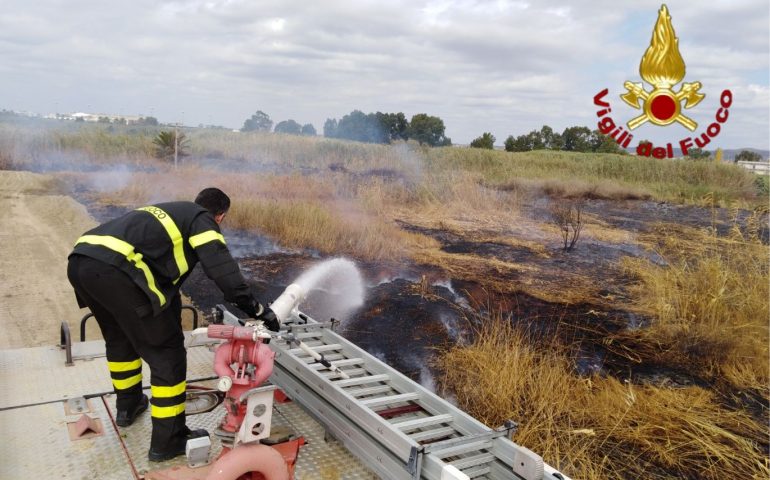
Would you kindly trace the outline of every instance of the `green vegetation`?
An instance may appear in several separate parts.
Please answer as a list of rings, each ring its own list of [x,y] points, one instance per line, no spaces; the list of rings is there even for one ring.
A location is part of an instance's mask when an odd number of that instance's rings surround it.
[[[327,119],[324,125],[324,137],[371,143],[379,143],[386,144],[401,141],[405,141],[411,138],[422,144],[433,146],[441,146],[450,145],[451,141],[444,137],[444,123],[440,118],[421,114],[414,115],[410,123],[402,112],[394,113],[387,113],[379,112],[366,114],[359,110],[355,110],[339,119]]]
[[[762,156],[758,153],[751,151],[747,150],[743,150],[737,154],[735,158],[736,161],[746,161],[757,162],[762,161]]]
[[[241,131],[246,132],[255,131],[268,132],[272,129],[273,122],[268,114],[260,110],[253,115],[245,121]]]
[[[492,134],[488,132],[484,132],[481,136],[471,141],[470,146],[472,148],[479,148],[490,149],[490,150],[494,148],[494,143],[496,139]]]
[[[552,128],[546,125],[542,127],[540,131],[534,130],[528,134],[519,136],[515,138],[511,135],[505,140],[504,145],[505,150],[511,152],[523,152],[539,150],[560,150],[567,151],[627,154],[615,140],[607,135],[603,134],[598,130],[591,130],[586,127],[575,126],[566,128],[562,133],[554,132]]]
[[[156,148],[155,154],[157,158],[168,160],[176,157],[180,158],[188,155],[189,141],[184,133],[177,130],[171,131],[162,131],[154,138],[153,143]]]
[[[764,203],[763,182],[750,172],[730,164],[681,160],[661,160],[624,155],[600,154],[545,150],[515,153],[481,149],[447,148],[424,148],[409,142],[386,146],[302,136],[287,137],[258,132],[240,133],[214,129],[191,129],[183,132],[189,140],[190,164],[203,159],[220,161],[225,167],[247,169],[266,165],[293,170],[304,168],[328,169],[333,164],[357,173],[372,169],[391,169],[410,177],[419,173],[422,187],[430,189],[429,181],[459,175],[478,178],[484,187],[510,191],[533,188],[556,194],[560,192],[577,193],[569,185],[580,184],[580,190],[597,193],[610,192],[610,198],[635,198],[649,198],[680,203],[702,204],[714,201],[721,206],[736,202],[748,206]],[[13,164],[20,168],[37,168],[49,158],[51,153],[79,155],[82,163],[111,164],[122,162],[138,164],[151,162],[156,150],[153,141],[160,129],[152,127],[77,124],[73,122],[39,121],[31,125],[0,123],[0,146],[8,145],[5,150],[13,152]],[[441,143],[444,130],[440,128],[433,133],[433,142]],[[441,121],[433,117],[428,123]]]

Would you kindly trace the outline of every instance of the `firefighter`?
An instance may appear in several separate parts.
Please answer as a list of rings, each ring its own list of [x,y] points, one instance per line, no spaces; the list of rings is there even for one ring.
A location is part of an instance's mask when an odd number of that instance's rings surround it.
[[[228,249],[219,227],[230,206],[230,198],[218,188],[205,188],[193,202],[171,202],[142,207],[90,230],[78,239],[68,261],[68,276],[81,308],[88,307],[94,315],[105,339],[107,361],[116,397],[116,423],[122,427],[129,426],[148,406],[147,396],[142,393],[142,359],[150,366],[152,434],[148,456],[150,461],[163,461],[185,453],[186,440],[209,435],[205,430],[190,430],[185,423],[186,359],[181,322],[181,302],[179,289],[197,262],[222,291],[226,300],[235,304],[249,316],[263,320],[268,328],[277,331],[279,324],[273,312],[256,301]]]

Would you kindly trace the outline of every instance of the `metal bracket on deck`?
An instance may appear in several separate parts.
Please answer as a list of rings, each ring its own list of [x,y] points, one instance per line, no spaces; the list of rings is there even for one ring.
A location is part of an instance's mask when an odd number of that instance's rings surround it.
[[[60,348],[65,349],[66,355],[65,366],[73,366],[74,364],[72,356],[72,344],[70,332],[69,327],[66,321],[62,321],[60,329]]]
[[[414,480],[419,480],[422,470],[422,457],[424,448],[411,447],[409,459],[407,465],[407,470]]]
[[[85,397],[77,397],[73,398],[67,399],[64,405],[65,413],[67,415],[76,415],[85,413],[91,411],[89,404]]]

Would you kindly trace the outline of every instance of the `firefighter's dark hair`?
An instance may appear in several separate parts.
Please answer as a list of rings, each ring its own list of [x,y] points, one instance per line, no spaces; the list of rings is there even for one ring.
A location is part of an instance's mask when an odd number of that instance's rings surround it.
[[[199,193],[195,199],[195,203],[205,208],[215,216],[222,214],[227,212],[230,206],[230,198],[222,191],[220,189],[211,187],[212,188],[206,188]]]

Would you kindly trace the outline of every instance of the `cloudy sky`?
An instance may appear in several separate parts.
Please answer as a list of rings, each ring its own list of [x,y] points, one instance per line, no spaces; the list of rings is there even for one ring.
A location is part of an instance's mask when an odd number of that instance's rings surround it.
[[[487,130],[501,142],[510,134],[519,135],[547,124],[559,131],[571,125],[595,126],[597,118],[592,96],[608,87],[613,118],[622,124],[640,113],[619,100],[626,80],[639,82],[639,62],[650,41],[660,2],[639,0],[563,2],[553,1],[321,1],[193,0],[187,1],[3,0],[0,12],[0,108],[46,113],[80,111],[155,116],[162,122],[183,122],[189,125],[214,124],[237,128],[258,109],[267,112],[275,122],[289,118],[314,125],[320,133],[326,117],[338,118],[352,110],[432,114],[442,118],[454,143],[466,143]],[[708,148],[770,147],[770,3],[766,0],[713,0],[706,2],[675,0],[667,2],[687,70],[684,82],[701,81],[706,98],[686,114],[699,123],[696,135],[704,132],[718,110],[720,92],[730,88],[734,97],[727,122]],[[693,134],[679,125],[664,127],[645,125],[634,131],[635,138],[674,143]]]

